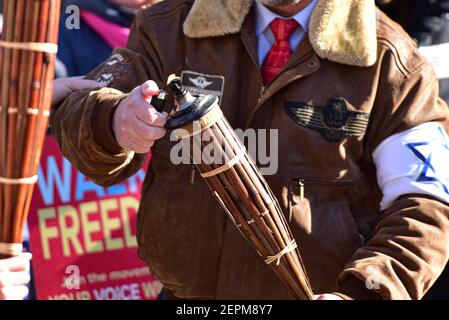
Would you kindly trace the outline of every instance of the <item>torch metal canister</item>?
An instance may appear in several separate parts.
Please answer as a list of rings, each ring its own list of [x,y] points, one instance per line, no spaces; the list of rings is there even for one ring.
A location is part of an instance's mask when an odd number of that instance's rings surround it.
[[[171,75],[168,81],[168,86],[174,95],[176,105],[166,125],[166,129],[171,129],[176,136],[189,153],[200,174],[205,180],[214,195],[234,224],[257,252],[298,299],[313,299],[313,294],[309,280],[295,241],[277,200],[252,159],[249,155],[225,117],[218,104],[219,98],[213,95],[202,95],[198,97],[194,97],[182,86],[180,78]]]

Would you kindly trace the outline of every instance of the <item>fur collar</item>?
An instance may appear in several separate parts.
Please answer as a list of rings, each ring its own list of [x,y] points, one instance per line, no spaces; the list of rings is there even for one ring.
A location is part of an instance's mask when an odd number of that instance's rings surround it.
[[[319,0],[311,16],[309,27],[309,37],[311,44],[316,52],[321,58],[344,64],[363,67],[371,66],[376,63],[377,49],[376,22],[376,8],[373,0]],[[191,38],[201,38],[227,35],[239,32],[246,16],[249,12],[254,0],[195,0],[191,10],[184,24],[184,33]]]

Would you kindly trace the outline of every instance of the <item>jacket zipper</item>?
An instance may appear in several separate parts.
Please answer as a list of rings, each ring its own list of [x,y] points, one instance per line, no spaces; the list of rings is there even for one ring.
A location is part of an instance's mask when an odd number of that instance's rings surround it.
[[[259,95],[257,99],[257,103],[255,107],[251,112],[244,126],[244,129],[246,129],[246,126],[249,122],[253,115],[255,111],[258,107],[266,90],[266,87],[263,82],[263,76],[261,71],[261,67],[258,60],[252,53],[252,51],[248,45],[242,33],[241,39],[246,50],[254,66],[258,71],[258,80],[260,87]]]
[[[190,174],[190,184],[194,184],[195,182],[196,173],[196,169],[195,165],[192,165],[192,166]]]
[[[306,185],[326,185],[347,186],[352,185],[360,181],[361,181],[361,179],[357,180],[345,181],[338,180],[336,179],[330,180],[326,180],[317,178],[303,177],[295,177],[297,178],[293,178],[294,183],[299,187],[300,199],[302,201],[304,200],[305,196],[305,189]]]
[[[352,185],[362,181],[363,177],[355,180],[350,180],[330,179],[325,179],[308,177],[301,176],[303,177],[294,177],[293,180],[298,181],[303,181],[304,183],[311,184],[333,185],[345,186],[346,185]]]
[[[261,103],[265,97],[264,97],[270,86],[270,83],[268,86],[264,86],[263,83],[263,78],[261,77],[262,81],[261,82],[261,89],[259,93],[259,97],[256,105],[252,110],[244,126],[244,129],[247,129],[249,126],[253,117],[259,109],[261,105]],[[289,70],[299,65],[305,61],[309,59],[310,59],[311,55],[308,55],[290,67],[286,70],[285,71]],[[306,75],[295,75],[288,83],[288,84],[293,82],[305,76]],[[257,65],[258,67],[258,62]],[[277,77],[279,76],[278,74]]]
[[[302,179],[298,179],[298,183],[300,190],[300,201],[303,201],[304,200],[305,186],[305,181]]]

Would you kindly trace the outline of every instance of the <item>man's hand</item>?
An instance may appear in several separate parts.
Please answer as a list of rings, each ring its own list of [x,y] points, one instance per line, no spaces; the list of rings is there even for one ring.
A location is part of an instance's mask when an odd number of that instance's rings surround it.
[[[59,105],[67,97],[74,92],[85,89],[91,89],[104,87],[107,83],[102,83],[92,80],[87,80],[82,77],[72,77],[70,78],[63,78],[55,79],[53,83],[53,87],[52,106]]]
[[[344,300],[344,299],[337,295],[333,294],[322,294],[320,295],[315,295],[315,300]]]
[[[166,132],[164,126],[168,117],[168,113],[159,113],[151,104],[151,97],[159,95],[159,89],[157,85],[154,81],[147,81],[142,85],[134,89],[129,96],[120,103],[115,112],[113,120],[113,130],[118,144],[125,150],[143,154],[148,152],[155,141],[165,136]]]
[[[32,257],[31,253],[24,253],[21,255],[16,257],[0,260],[0,300],[22,300],[28,295],[28,291],[27,285],[30,281],[29,268],[30,270],[30,261]]]

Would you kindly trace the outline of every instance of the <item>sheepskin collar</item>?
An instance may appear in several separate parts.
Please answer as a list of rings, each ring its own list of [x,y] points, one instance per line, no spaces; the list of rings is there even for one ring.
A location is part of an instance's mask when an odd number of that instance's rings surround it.
[[[376,63],[377,49],[376,26],[376,8],[373,0],[319,0],[311,16],[309,27],[309,39],[313,48],[321,58],[344,64],[363,67],[371,66]],[[184,24],[184,33],[191,38],[201,38],[227,35],[239,32],[246,17],[250,10],[254,0],[195,0],[191,10]]]

